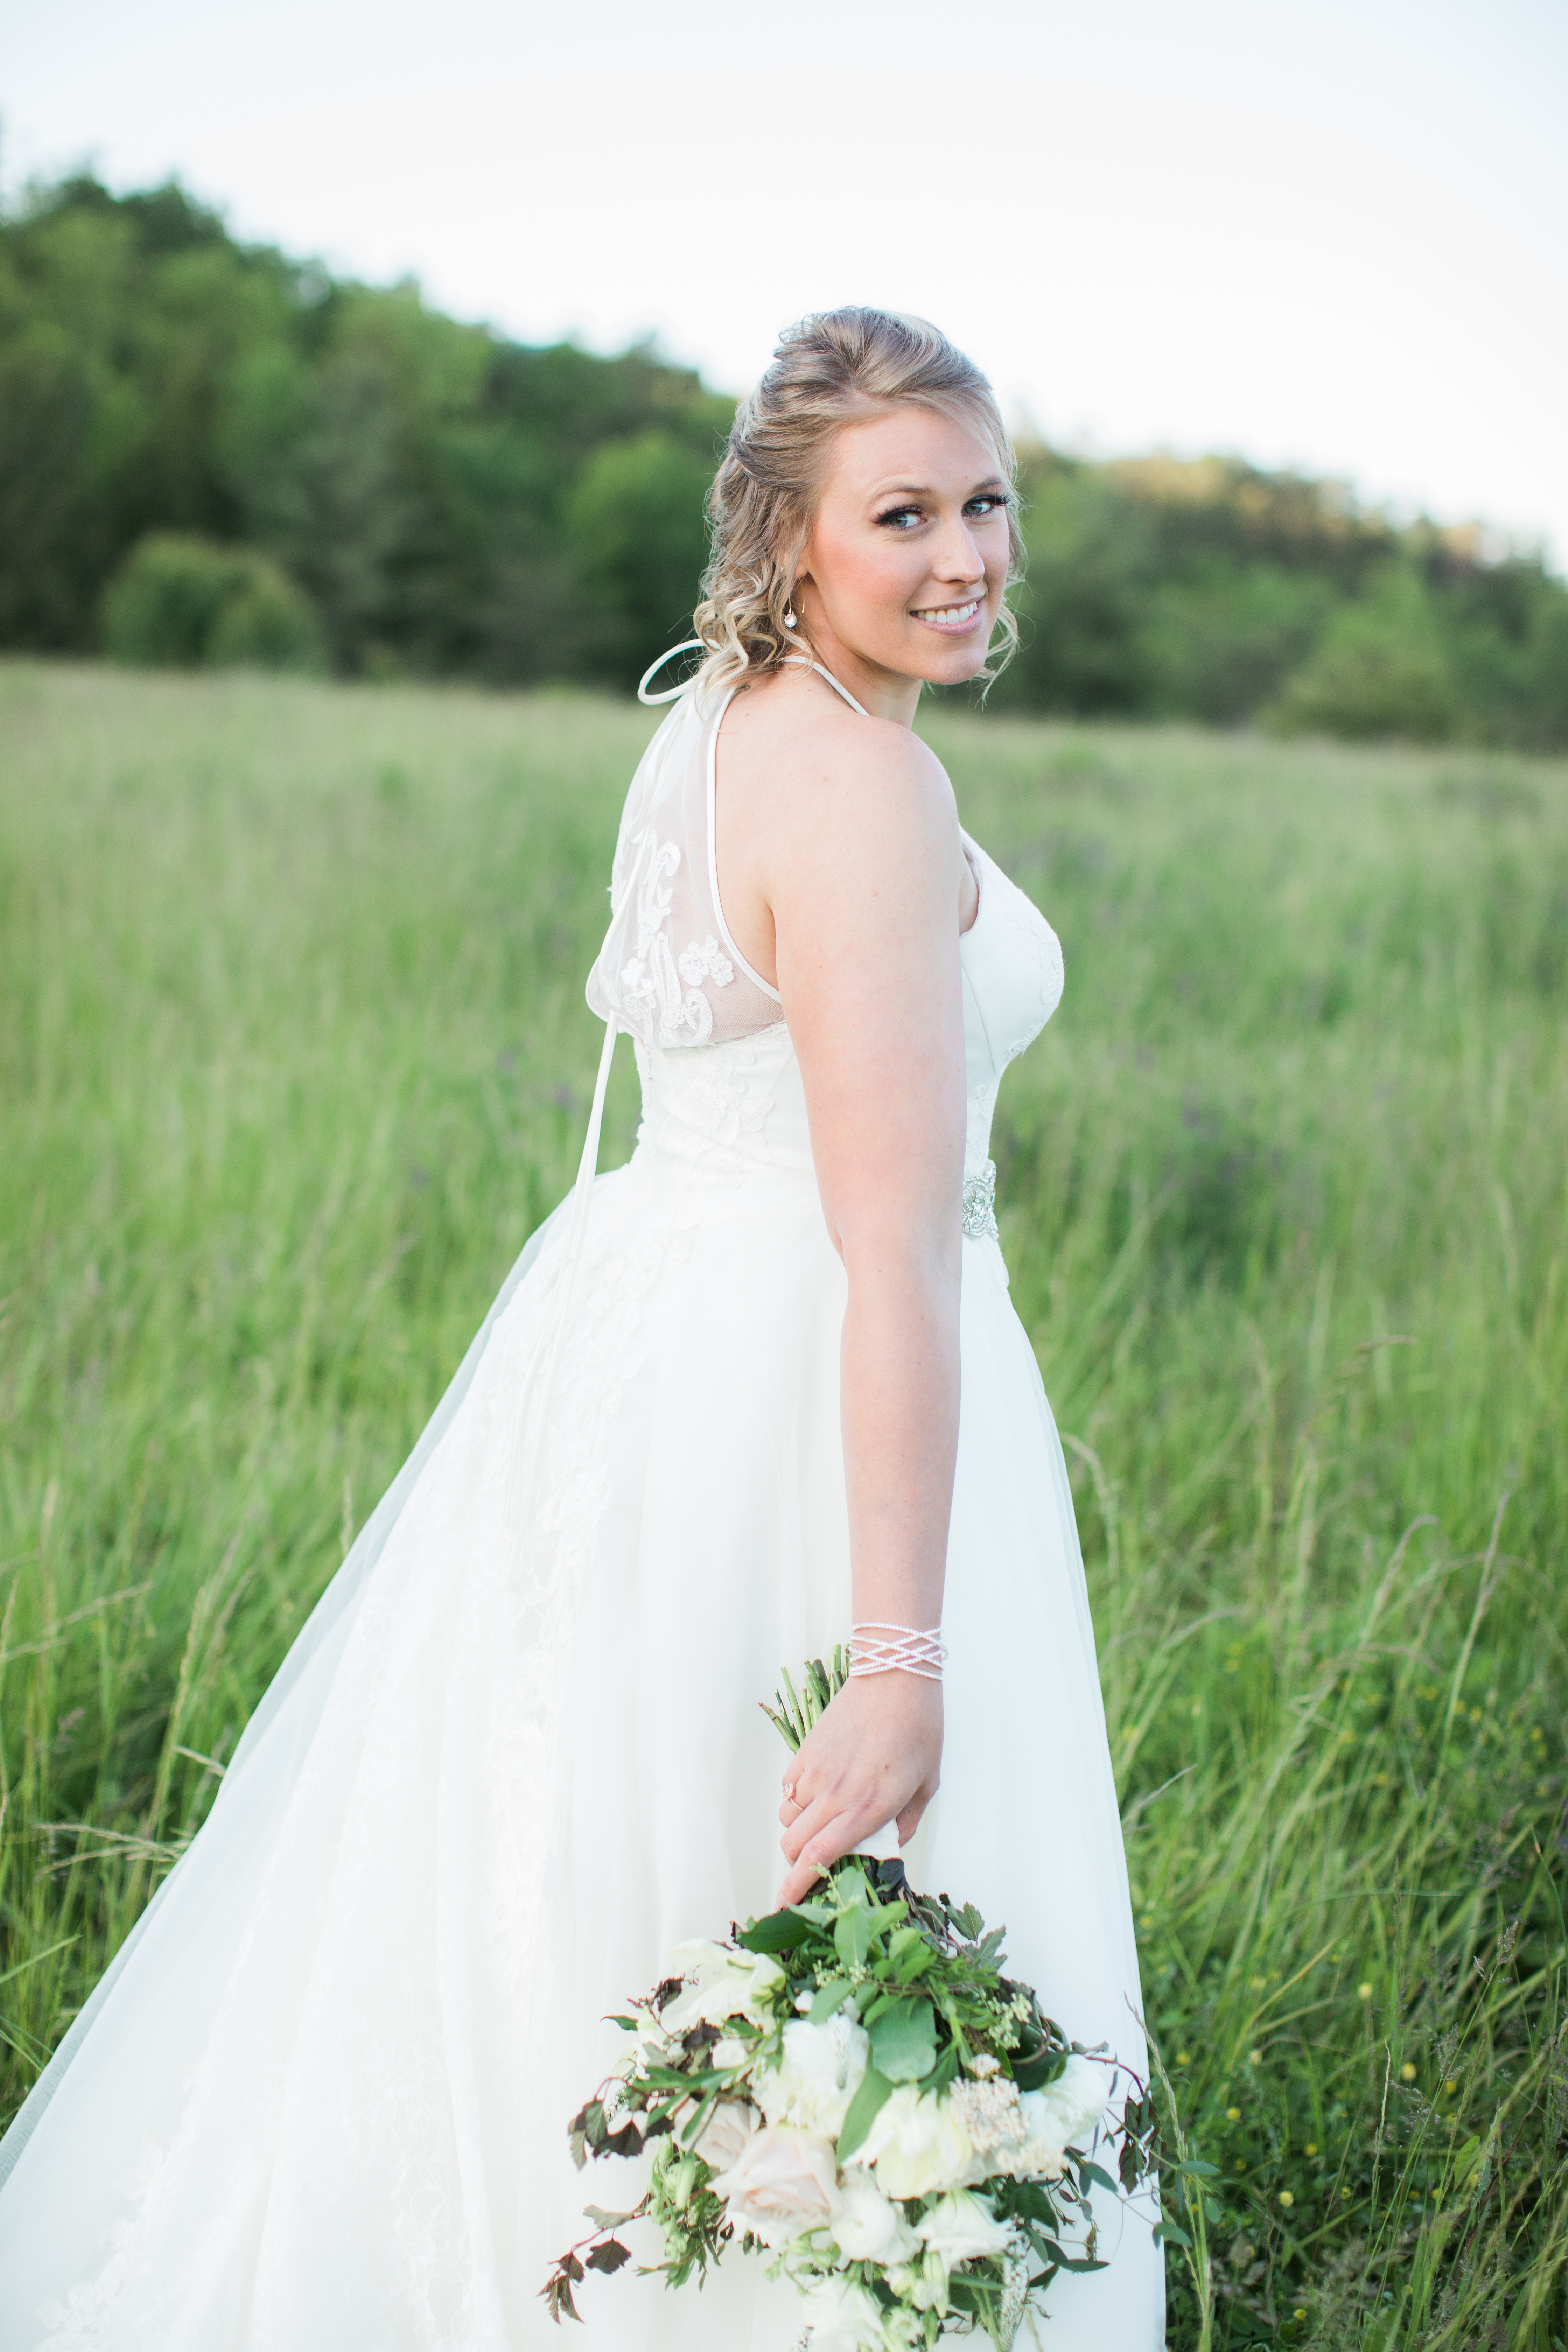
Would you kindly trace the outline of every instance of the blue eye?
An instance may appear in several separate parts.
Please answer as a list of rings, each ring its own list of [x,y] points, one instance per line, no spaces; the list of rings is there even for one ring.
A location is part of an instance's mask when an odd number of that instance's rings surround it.
[[[879,525],[898,529],[912,526],[922,519],[919,509],[912,506],[904,506],[887,510],[877,518]]]

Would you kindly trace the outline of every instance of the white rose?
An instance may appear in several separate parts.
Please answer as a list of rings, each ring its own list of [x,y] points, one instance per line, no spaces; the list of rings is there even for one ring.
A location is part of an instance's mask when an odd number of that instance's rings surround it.
[[[684,1989],[668,2002],[659,2016],[664,2033],[675,2038],[703,2023],[721,2023],[730,2017],[742,2016],[761,2026],[773,2021],[772,1990],[784,1979],[784,1971],[772,1957],[736,1950],[705,1940],[695,1940],[676,1947],[667,1973],[686,1979]]]
[[[726,2172],[735,2164],[748,2142],[760,2127],[763,2120],[756,2108],[747,2100],[726,2099],[718,2101],[694,2146],[694,2151],[717,2172]]]
[[[801,2288],[799,2315],[808,2331],[812,2352],[880,2352],[886,2339],[880,2309],[865,2289],[836,2274],[818,2277]]]
[[[1113,2084],[1114,2068],[1077,2054],[1068,2058],[1062,2075],[1040,2090],[1024,2094],[1021,2102],[1029,2138],[1018,2160],[1018,2169],[1053,2179],[1060,2177],[1066,2148],[1080,2143],[1093,2130],[1106,2108]]]
[[[833,2224],[834,2240],[846,2261],[866,2261],[884,2265],[906,2263],[917,2252],[919,2242],[900,2209],[884,2195],[869,2174],[853,2164],[847,2168],[839,2187],[840,2208]]]
[[[821,2025],[796,2019],[784,2026],[782,2055],[775,2064],[755,2077],[754,2092],[771,2124],[786,2123],[836,2141],[867,2067],[869,2044],[867,2031],[841,2012]]]
[[[974,2144],[959,2113],[947,2099],[929,2095],[921,2096],[911,2084],[899,2086],[882,2105],[866,2138],[850,2161],[875,2169],[879,2186],[886,2196],[899,2200],[931,2196],[959,2186],[967,2177],[975,2154]]]
[[[838,2205],[835,2149],[826,2139],[787,2127],[770,2127],[751,2135],[733,2166],[710,2185],[727,2201],[731,2219],[739,2230],[749,2230],[764,2243],[775,2249],[811,2230],[826,2226],[835,2219]]]
[[[968,2260],[1002,2253],[1009,2244],[1009,2233],[984,2201],[966,2190],[943,2195],[923,2216],[919,2225],[919,2234],[928,2249],[938,2255],[949,2270]]]

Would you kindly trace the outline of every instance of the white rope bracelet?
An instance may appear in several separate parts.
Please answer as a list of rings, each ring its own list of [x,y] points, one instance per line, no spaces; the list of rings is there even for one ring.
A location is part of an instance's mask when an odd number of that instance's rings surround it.
[[[906,1671],[924,1679],[941,1681],[948,1653],[939,1627],[922,1631],[883,1621],[867,1621],[852,1627],[850,1679],[893,1671]]]

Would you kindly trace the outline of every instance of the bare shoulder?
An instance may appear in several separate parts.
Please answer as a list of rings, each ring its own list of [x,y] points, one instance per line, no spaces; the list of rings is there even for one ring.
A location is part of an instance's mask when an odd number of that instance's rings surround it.
[[[755,812],[777,853],[809,852],[831,837],[841,856],[863,848],[879,856],[929,853],[948,856],[957,835],[956,804],[946,772],[930,747],[901,724],[853,710],[826,685],[815,693],[784,681],[760,688],[752,707],[726,715],[721,764]]]

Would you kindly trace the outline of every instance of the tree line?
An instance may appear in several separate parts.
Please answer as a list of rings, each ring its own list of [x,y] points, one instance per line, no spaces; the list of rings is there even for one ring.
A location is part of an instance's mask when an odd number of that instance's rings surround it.
[[[732,407],[647,347],[601,358],[567,344],[531,349],[434,311],[413,285],[372,289],[229,235],[221,218],[176,185],[120,196],[83,173],[31,193],[0,222],[0,646],[178,662],[258,661],[363,676],[458,674],[507,685],[565,678],[623,686],[685,631],[707,544],[702,503]],[[1551,746],[1568,744],[1568,589],[1536,557],[1425,522],[1397,527],[1336,486],[1222,459],[1089,464],[1037,446],[1021,453],[1029,573],[1019,598],[1023,646],[992,696],[994,708]]]

